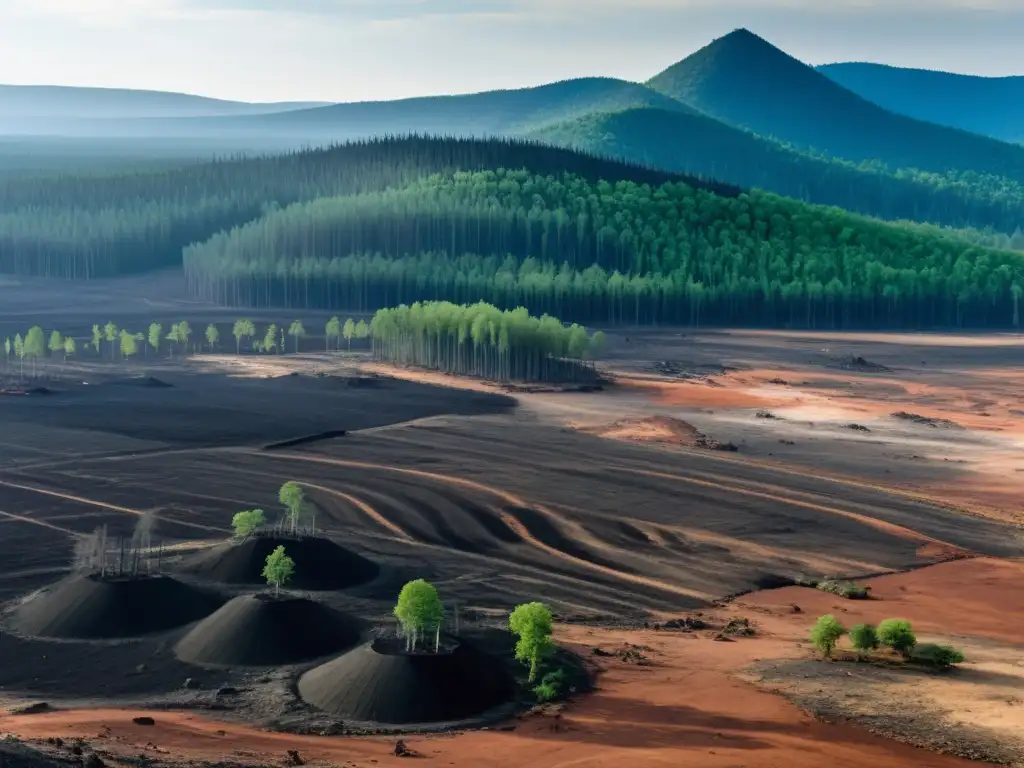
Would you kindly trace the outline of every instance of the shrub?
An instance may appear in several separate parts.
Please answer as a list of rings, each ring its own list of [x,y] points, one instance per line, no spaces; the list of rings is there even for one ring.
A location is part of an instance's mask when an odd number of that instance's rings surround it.
[[[551,638],[552,630],[552,615],[547,606],[536,601],[518,606],[510,613],[509,628],[518,638],[515,648],[515,658],[530,666],[529,681],[534,683],[543,660],[553,654],[555,647]]]
[[[880,623],[877,630],[878,638],[881,644],[889,647],[894,651],[906,657],[914,649],[917,641],[910,622],[899,619],[886,619]]]
[[[826,657],[830,656],[839,638],[846,634],[846,630],[834,616],[826,615],[818,618],[811,631],[810,638],[816,648]]]
[[[870,588],[858,585],[852,582],[832,580],[826,580],[817,584],[817,589],[849,599],[868,599],[870,596]]]
[[[850,630],[849,635],[851,643],[856,650],[861,653],[865,653],[877,649],[879,645],[879,641],[876,629],[873,625],[861,623],[855,626]]]
[[[558,690],[551,684],[543,682],[534,687],[533,691],[536,696],[538,701],[542,703],[546,703],[558,698],[559,694]]]
[[[545,674],[540,683],[532,689],[539,702],[548,702],[560,697],[564,694],[565,686],[565,674],[563,669],[559,668]]]
[[[924,643],[914,647],[910,654],[910,661],[943,669],[947,669],[965,660],[964,654],[959,650],[949,645],[930,643]]]

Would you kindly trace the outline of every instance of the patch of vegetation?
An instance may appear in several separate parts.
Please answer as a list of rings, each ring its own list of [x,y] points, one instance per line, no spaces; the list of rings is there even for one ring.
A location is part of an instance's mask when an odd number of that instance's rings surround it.
[[[862,623],[851,628],[849,632],[849,637],[852,645],[859,654],[865,654],[877,649],[880,644],[876,628],[872,624]]]
[[[262,574],[269,584],[273,585],[275,589],[275,595],[279,595],[280,588],[290,581],[294,574],[295,568],[294,560],[286,555],[284,545],[277,547],[267,558]]]
[[[440,629],[444,615],[444,607],[435,587],[423,579],[418,579],[404,584],[393,612],[400,624],[407,643],[407,650],[415,650],[418,641],[433,633],[435,634],[435,652],[438,648],[440,641]]]
[[[907,659],[917,643],[916,636],[909,621],[891,618],[883,621],[878,625],[877,631],[879,642]]]
[[[265,517],[263,509],[254,509],[236,513],[232,519],[232,524],[236,537],[240,539],[244,539],[258,530],[265,522]]]
[[[538,702],[543,703],[549,702],[563,697],[567,691],[567,684],[565,671],[561,668],[559,668],[548,672],[544,675],[539,684],[532,689],[537,698]]]
[[[535,682],[542,663],[555,652],[555,646],[551,638],[552,630],[552,616],[549,608],[540,601],[517,606],[509,616],[509,628],[518,638],[515,649],[515,658],[530,667],[529,682]]]
[[[721,634],[728,637],[745,636],[752,636],[756,635],[756,630],[751,624],[749,619],[741,617],[737,617],[729,620],[723,629]]]
[[[839,639],[848,632],[845,628],[833,615],[826,615],[819,618],[811,629],[810,638],[816,649],[826,658],[830,657]]]
[[[910,652],[909,661],[919,664],[935,667],[941,669],[948,669],[955,665],[965,661],[965,657],[962,651],[948,644],[924,643],[915,646]]]
[[[853,582],[836,580],[825,580],[816,584],[816,588],[822,591],[840,596],[847,599],[870,599],[870,587],[861,586]]]

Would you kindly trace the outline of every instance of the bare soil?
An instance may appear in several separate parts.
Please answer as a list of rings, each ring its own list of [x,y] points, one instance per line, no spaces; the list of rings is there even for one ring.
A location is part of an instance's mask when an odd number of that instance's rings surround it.
[[[16,629],[21,598],[68,576],[75,542],[105,524],[111,536],[128,536],[155,513],[166,573],[188,586],[244,601],[260,587],[195,565],[225,545],[233,512],[259,506],[277,515],[277,489],[287,479],[303,484],[323,535],[373,568],[330,591],[297,592],[294,596],[376,627],[388,626],[396,592],[409,578],[428,578],[467,618],[467,638],[499,624],[512,605],[538,598],[556,610],[559,641],[581,654],[598,674],[598,691],[483,731],[406,738],[416,753],[455,765],[734,766],[956,766],[966,762],[874,735],[861,725],[948,753],[1013,754],[1013,706],[991,698],[1020,658],[1009,616],[1019,605],[1019,501],[1024,480],[1022,342],[1013,336],[959,337],[646,330],[610,332],[607,371],[616,384],[602,392],[517,392],[514,399],[492,384],[375,366],[359,354],[322,354],[321,318],[310,318],[302,355],[275,356],[216,354],[50,365],[49,393],[0,398],[0,584],[5,627]],[[345,732],[343,709],[358,721],[371,706],[325,694],[319,708],[303,698],[298,681],[326,660],[289,657],[271,667],[188,663],[173,652],[196,623],[145,636],[101,641],[43,640],[21,630],[0,638],[0,697],[12,705],[46,699],[55,712],[0,717],[0,730],[29,739],[61,738],[43,748],[66,756],[70,737],[83,738],[111,764],[142,753],[155,762],[280,763],[292,749],[313,763],[394,765],[393,738],[296,735]],[[141,330],[152,320],[231,323],[224,310],[185,303],[164,276],[69,289],[39,281],[0,287],[0,333],[37,323],[84,335],[108,318]],[[936,678],[881,667],[855,689],[843,687],[842,663],[814,663],[804,638],[818,611],[871,621],[895,614],[913,620],[928,639],[950,638],[969,652],[964,671]],[[872,581],[874,600],[857,602],[796,588],[756,592],[801,577],[858,577],[909,570]],[[888,726],[854,703],[906,690],[922,703]],[[716,641],[729,618],[751,618],[755,636]],[[699,613],[707,631],[655,630],[653,624]],[[901,411],[962,427],[950,430],[891,415]],[[822,723],[765,685],[838,722]],[[375,373],[374,386],[350,386],[349,379]],[[730,442],[737,453],[709,450],[709,444]],[[950,745],[926,735],[942,726]],[[140,713],[153,716],[154,726],[132,722]],[[281,313],[250,313],[280,324]]]

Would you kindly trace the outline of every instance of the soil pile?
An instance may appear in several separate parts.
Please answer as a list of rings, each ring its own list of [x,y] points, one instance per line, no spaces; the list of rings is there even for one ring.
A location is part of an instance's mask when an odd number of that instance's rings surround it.
[[[199,554],[185,563],[182,569],[200,577],[228,584],[265,584],[262,573],[267,557],[279,546],[284,546],[286,552],[296,563],[295,575],[288,585],[293,589],[317,591],[343,589],[368,582],[378,576],[379,568],[375,563],[324,538],[315,537],[293,538],[285,536],[253,536],[240,543],[226,543]]]
[[[111,384],[132,386],[148,388],[173,388],[173,385],[151,376],[135,376],[111,381]]]
[[[610,439],[640,442],[669,444],[686,447],[716,450],[735,451],[736,447],[730,443],[722,443],[696,429],[693,425],[679,419],[663,416],[653,416],[639,419],[617,421],[609,425],[594,427],[582,427],[580,431]]]
[[[402,644],[378,640],[373,643],[364,645],[303,675],[298,684],[299,693],[305,701],[348,722],[406,726],[435,723],[449,723],[471,718],[508,701],[514,693],[513,683],[500,662],[466,644],[457,645],[453,651],[438,653],[405,653]]]
[[[15,610],[13,620],[17,630],[30,635],[68,639],[108,639],[134,637],[164,631],[193,622],[208,615],[222,605],[223,601],[218,595],[192,587],[166,576],[106,577],[77,575],[62,581],[29,599]]]
[[[192,663],[231,666],[265,666],[296,663],[317,658],[349,648],[361,641],[362,626],[357,620],[309,599],[261,594],[237,596],[200,623],[181,639],[174,650],[180,660]]]

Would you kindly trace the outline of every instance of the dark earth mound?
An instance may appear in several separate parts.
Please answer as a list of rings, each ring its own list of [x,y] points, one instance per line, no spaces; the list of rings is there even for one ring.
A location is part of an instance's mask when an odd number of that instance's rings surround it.
[[[175,628],[205,617],[222,605],[223,601],[218,595],[188,585],[166,576],[107,577],[75,575],[31,597],[14,611],[13,622],[19,631],[29,635],[68,639],[110,639],[142,636]]]
[[[192,663],[228,666],[265,666],[296,663],[317,658],[349,648],[361,641],[362,626],[357,620],[312,600],[287,596],[275,597],[270,594],[237,596],[200,623],[181,639],[175,648],[175,654],[180,660]]]
[[[450,652],[405,654],[402,644],[378,639],[308,672],[299,679],[298,692],[307,703],[349,722],[404,726],[455,722],[477,716],[510,700],[514,693],[514,683],[499,660],[463,642]]]
[[[109,383],[117,385],[122,385],[152,388],[173,388],[174,385],[151,376],[135,376],[126,378],[113,380]]]
[[[285,536],[253,536],[240,543],[229,543],[217,546],[186,561],[182,570],[203,578],[227,584],[265,584],[262,573],[267,557],[279,546],[284,546],[286,552],[296,563],[295,575],[288,584],[290,588],[304,590],[330,590],[343,589],[368,582],[378,576],[379,568],[375,563],[324,538],[316,537],[293,538]]]
[[[935,428],[956,429],[963,429],[960,425],[950,420],[940,418],[928,417],[913,413],[902,411],[891,413],[893,418],[911,422],[916,424]]]

